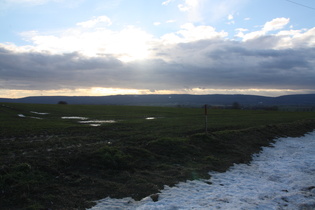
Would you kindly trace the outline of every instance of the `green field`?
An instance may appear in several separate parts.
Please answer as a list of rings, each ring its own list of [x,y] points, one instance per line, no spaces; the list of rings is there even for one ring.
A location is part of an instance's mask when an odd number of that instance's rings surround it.
[[[212,109],[208,110],[208,134],[205,134],[205,121],[204,110],[200,108],[151,107],[133,106],[83,105],[51,105],[2,103],[0,107],[0,197],[0,209],[14,209],[18,208],[39,209],[43,208],[60,209],[83,209],[92,205],[92,201],[109,196],[114,197],[125,197],[130,196],[137,199],[156,193],[166,185],[172,185],[182,180],[207,178],[210,170],[225,171],[231,164],[249,161],[252,153],[259,151],[260,147],[269,145],[274,138],[284,136],[298,136],[315,129],[315,112],[295,112]],[[90,121],[83,123],[78,121]]]
[[[63,133],[70,129],[71,130],[91,129],[89,125],[79,124],[77,120],[65,120],[60,117],[70,117],[74,116],[81,117],[85,117],[91,120],[114,120],[118,122],[111,125],[104,123],[101,127],[132,127],[136,130],[141,130],[145,133],[148,132],[152,135],[158,135],[162,133],[167,136],[182,136],[186,133],[203,131],[205,127],[204,109],[192,108],[154,107],[128,106],[83,105],[52,105],[30,104],[4,104],[0,108],[0,132],[0,136],[4,137],[13,136],[27,136],[44,134],[45,135],[50,134]],[[315,112],[286,112],[241,110],[214,109],[208,111],[208,127],[209,131],[214,131],[230,129],[239,129],[251,127],[255,127],[269,124],[293,122],[297,120],[311,119],[315,119]],[[154,117],[154,120],[146,120],[147,117]],[[43,113],[48,113],[45,115],[37,114],[32,112]],[[103,128],[93,128],[97,132]],[[22,114],[27,117],[19,117],[18,114]]]

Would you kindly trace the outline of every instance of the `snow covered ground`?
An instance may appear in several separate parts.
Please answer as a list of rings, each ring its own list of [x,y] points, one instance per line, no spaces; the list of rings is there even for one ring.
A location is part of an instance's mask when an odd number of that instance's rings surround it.
[[[253,209],[257,210],[282,209],[315,209],[315,131],[299,138],[282,138],[277,140],[273,147],[264,147],[261,153],[254,155],[253,160],[250,164],[241,164],[235,165],[228,171],[224,173],[210,172],[212,177],[208,180],[194,181],[189,181],[179,184],[174,187],[165,186],[165,188],[159,195],[159,200],[154,203],[150,197],[145,198],[140,201],[135,201],[131,198],[117,199],[106,198],[99,201],[97,205],[91,210],[108,209],[195,209]]]

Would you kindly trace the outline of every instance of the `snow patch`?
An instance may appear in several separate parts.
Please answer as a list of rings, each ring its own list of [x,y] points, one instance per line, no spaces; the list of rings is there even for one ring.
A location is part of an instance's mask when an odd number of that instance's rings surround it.
[[[154,203],[150,197],[145,198],[140,201],[136,201],[131,198],[117,199],[106,198],[97,202],[97,205],[92,208],[92,210],[105,209],[189,209],[287,209],[291,210],[296,209],[315,209],[315,131],[300,138],[279,138],[273,145],[273,147],[264,147],[262,151],[258,154],[253,155],[253,161],[249,164],[238,164],[233,166],[226,173],[210,172],[211,178],[208,180],[199,180],[183,182],[178,184],[174,187],[165,186],[159,195],[159,200]]]
[[[153,117],[147,117],[144,119],[149,120],[153,120],[157,118]]]
[[[71,116],[65,116],[60,118],[64,119],[68,119],[81,120],[85,120],[89,119],[85,117]]]
[[[38,119],[42,120],[43,118],[38,117],[34,117],[31,116],[27,118]],[[18,114],[18,116],[22,118],[25,118],[28,117],[22,114]]]
[[[89,120],[87,121],[79,121],[79,123],[84,124],[88,124],[93,127],[97,127],[102,125],[100,124],[111,123],[116,123],[116,121],[114,120]]]
[[[117,121],[113,120],[91,120],[87,121],[79,121],[79,123],[88,124],[95,123],[99,124],[106,123],[114,123]]]
[[[50,113],[43,113],[32,111],[30,111],[31,113],[41,115],[48,115]]]
[[[66,117],[61,117],[62,119],[66,119],[81,120],[77,122],[81,124],[89,124],[89,125],[94,127],[101,126],[101,124],[108,123],[116,123],[116,121],[114,120],[87,120],[90,119],[86,117],[72,116],[64,116]]]

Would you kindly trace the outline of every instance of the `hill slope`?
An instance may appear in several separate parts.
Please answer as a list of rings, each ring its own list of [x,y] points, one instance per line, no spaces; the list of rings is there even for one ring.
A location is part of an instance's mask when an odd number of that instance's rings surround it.
[[[200,106],[204,104],[222,106],[227,106],[236,102],[244,106],[291,106],[295,105],[304,106],[315,106],[315,94],[292,95],[288,95],[277,97],[271,97],[251,95],[222,95],[218,94],[212,95],[197,95],[175,94],[169,95],[125,95],[103,96],[42,96],[28,97],[16,99],[0,98],[0,102],[26,103],[45,104],[55,104],[62,100],[70,104],[101,104],[124,105],[135,105],[158,106]]]

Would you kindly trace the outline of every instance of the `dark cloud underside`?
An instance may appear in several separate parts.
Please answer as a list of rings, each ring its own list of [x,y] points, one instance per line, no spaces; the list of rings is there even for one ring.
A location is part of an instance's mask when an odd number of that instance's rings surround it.
[[[124,63],[109,55],[101,57],[86,57],[78,53],[59,54],[39,53],[17,53],[0,47],[0,88],[11,89],[45,90],[49,89],[70,88],[108,87],[121,88],[129,88],[159,90],[186,88],[241,88],[286,89],[315,89],[315,64],[314,60],[315,54],[315,48],[304,48],[285,50],[257,49],[235,41],[212,41],[195,42],[187,44],[179,44],[166,48],[161,47],[154,50],[156,55],[160,55],[160,59],[153,59],[140,62],[132,62]]]

